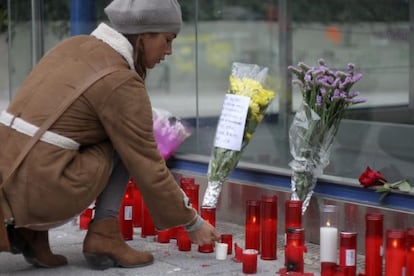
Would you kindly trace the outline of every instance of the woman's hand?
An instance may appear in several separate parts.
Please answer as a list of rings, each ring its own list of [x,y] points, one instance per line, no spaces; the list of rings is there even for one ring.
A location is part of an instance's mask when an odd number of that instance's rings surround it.
[[[215,241],[219,241],[220,237],[220,235],[217,231],[214,226],[212,226],[209,222],[205,221],[204,220],[201,226],[198,230],[189,232],[188,233],[192,242],[193,242],[201,246],[203,245],[210,244],[214,243]]]

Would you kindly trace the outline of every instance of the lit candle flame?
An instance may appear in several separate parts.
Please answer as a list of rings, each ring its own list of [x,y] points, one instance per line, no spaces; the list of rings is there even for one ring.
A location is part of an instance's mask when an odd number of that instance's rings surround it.
[[[392,240],[392,247],[394,248],[398,248],[398,243],[399,245],[398,240]]]
[[[326,226],[328,227],[331,227],[331,224],[329,220],[326,222]]]

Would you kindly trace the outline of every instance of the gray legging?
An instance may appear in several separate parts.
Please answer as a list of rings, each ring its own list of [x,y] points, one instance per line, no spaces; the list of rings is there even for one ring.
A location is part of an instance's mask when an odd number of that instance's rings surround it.
[[[118,217],[121,204],[130,176],[125,166],[122,161],[119,157],[115,151],[114,155],[112,167],[112,172],[109,178],[108,182],[106,186],[102,192],[98,197],[96,201],[94,220],[99,220],[105,218],[114,217]]]

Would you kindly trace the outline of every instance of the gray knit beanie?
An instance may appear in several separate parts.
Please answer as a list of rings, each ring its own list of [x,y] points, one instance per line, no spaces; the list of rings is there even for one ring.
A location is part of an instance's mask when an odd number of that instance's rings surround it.
[[[176,0],[114,0],[104,9],[114,29],[121,33],[126,34],[156,33],[163,32],[171,32],[177,34],[179,33],[182,23],[181,10],[180,6]]]

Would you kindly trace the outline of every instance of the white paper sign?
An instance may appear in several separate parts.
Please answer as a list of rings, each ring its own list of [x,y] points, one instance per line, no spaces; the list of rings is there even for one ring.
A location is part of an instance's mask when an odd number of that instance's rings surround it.
[[[226,94],[225,97],[221,114],[219,120],[216,133],[214,145],[216,147],[239,151],[241,150],[242,141],[245,127],[246,120],[250,99],[249,97],[245,96],[230,94]]]

